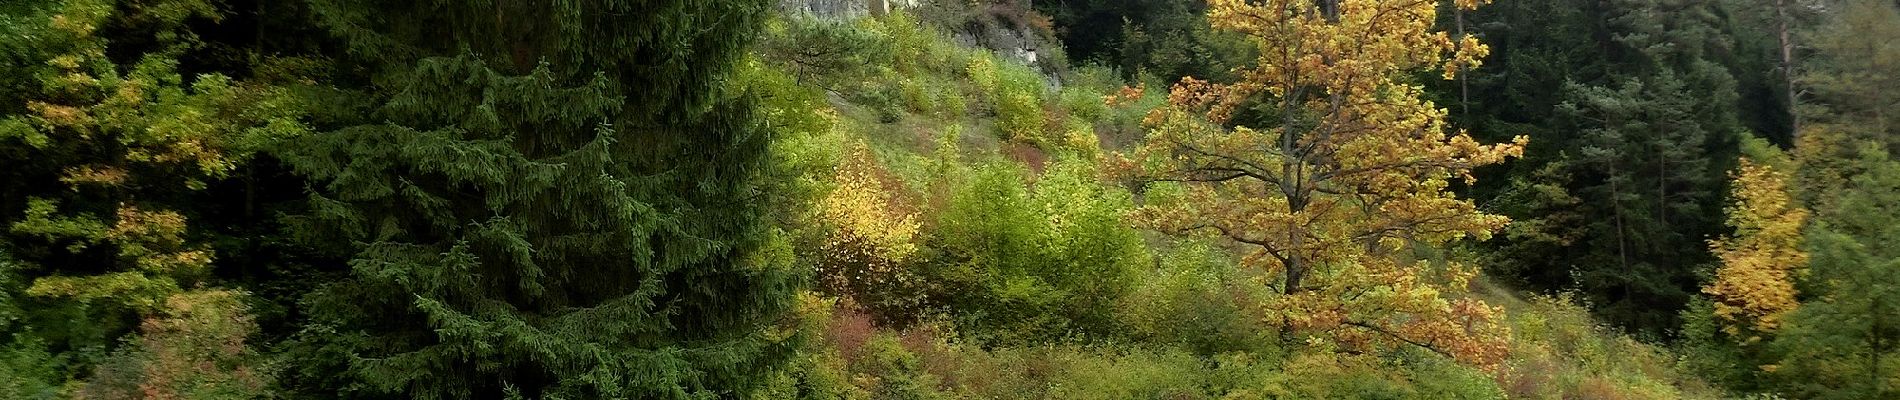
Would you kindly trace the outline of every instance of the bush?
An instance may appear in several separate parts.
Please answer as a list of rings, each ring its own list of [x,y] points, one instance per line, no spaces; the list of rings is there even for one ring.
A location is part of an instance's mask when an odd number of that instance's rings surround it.
[[[1252,310],[1267,294],[1266,286],[1251,284],[1256,281],[1235,268],[1231,258],[1210,242],[1190,241],[1168,249],[1158,251],[1159,265],[1137,275],[1136,283],[1121,305],[1121,320],[1126,321],[1136,338],[1144,342],[1183,347],[1197,355],[1210,357],[1219,354],[1237,352],[1278,355],[1276,328],[1269,325]]]
[[[912,77],[929,75],[946,76],[952,75],[956,69],[963,66],[971,51],[948,40],[949,36],[933,26],[922,23],[909,13],[897,11],[878,18],[860,20],[862,28],[881,34],[891,43],[889,65],[899,74]]]
[[[1720,394],[1692,378],[1681,375],[1676,369],[1678,358],[1664,350],[1645,344],[1597,323],[1584,307],[1575,304],[1567,294],[1554,297],[1539,296],[1510,306],[1509,320],[1514,334],[1512,357],[1498,373],[1497,380],[1512,398],[1617,398],[1642,399],[1717,398]]]
[[[1092,167],[1085,163],[1059,163],[1032,188],[1025,187],[1026,173],[1012,164],[994,164],[977,169],[967,182],[956,182],[936,220],[937,235],[930,238],[937,254],[937,279],[951,286],[945,296],[959,312],[958,321],[985,339],[1022,343],[1078,337],[1105,337],[1118,335],[1123,327],[1115,320],[1116,304],[1130,286],[1132,271],[1147,260],[1138,233],[1120,222],[1121,214],[1129,207],[1127,195],[1094,182]]]
[[[769,399],[788,399],[861,400],[871,398],[869,393],[853,384],[847,358],[841,351],[839,335],[845,317],[859,316],[853,333],[868,340],[874,329],[865,315],[841,315],[835,312],[839,307],[839,301],[809,292],[800,292],[790,316],[795,324],[785,339],[798,343],[798,355],[783,369],[771,376],[751,397]]]
[[[175,398],[188,399],[244,399],[267,398],[271,372],[265,368],[262,357],[245,343],[257,328],[242,301],[243,294],[224,290],[196,290],[168,296],[162,316],[148,317],[141,326],[139,336],[116,355],[99,364],[93,376],[80,387],[76,397],[88,399]]]
[[[1218,366],[1175,349],[1119,346],[1090,346],[1060,345],[987,348],[947,341],[913,344],[927,373],[940,383],[942,390],[964,398],[991,399],[1216,399],[1228,388],[1208,383],[1210,376],[1258,376],[1239,369],[1260,370],[1260,364],[1224,363]]]
[[[1065,86],[1059,94],[1062,107],[1071,115],[1084,121],[1092,122],[1099,121],[1107,116],[1108,110],[1101,94],[1086,87],[1074,86]]]
[[[885,170],[864,144],[856,144],[837,167],[834,176],[835,187],[819,201],[819,222],[828,230],[819,249],[818,272],[821,288],[831,294],[852,299],[871,310],[882,324],[902,324],[914,319],[925,307],[925,297],[933,283],[914,270],[919,225],[911,207],[900,202],[897,193],[899,183]]]
[[[960,90],[955,82],[928,76],[900,78],[899,83],[905,104],[913,112],[943,118],[953,118],[961,116],[966,112],[967,106]]]
[[[906,112],[902,90],[898,84],[887,79],[864,81],[856,91],[852,100],[870,109],[876,116],[878,122],[887,124],[898,122]]]
[[[966,69],[966,74],[981,92],[983,98],[995,114],[1000,138],[1030,143],[1041,143],[1044,124],[1043,98],[1045,89],[1040,75],[1024,66],[998,61],[991,54],[973,57]]]
[[[27,283],[15,272],[24,266],[12,260],[4,247],[0,247],[0,398],[15,399],[52,398],[57,384],[63,379],[61,372],[65,363],[53,355],[46,342],[33,332],[34,328],[26,319],[29,305],[15,295],[22,292]]]

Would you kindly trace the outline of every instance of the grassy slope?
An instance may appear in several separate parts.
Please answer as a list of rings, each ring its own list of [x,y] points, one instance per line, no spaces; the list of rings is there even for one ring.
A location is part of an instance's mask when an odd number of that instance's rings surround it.
[[[797,366],[761,394],[774,398],[1063,398],[1086,399],[1174,398],[1531,398],[1628,399],[1717,398],[1721,393],[1676,371],[1677,360],[1669,351],[1610,332],[1565,298],[1523,298],[1488,283],[1477,291],[1483,299],[1506,306],[1515,337],[1514,354],[1508,366],[1494,375],[1454,365],[1420,350],[1380,355],[1345,355],[1281,348],[1261,334],[1270,328],[1247,317],[1247,272],[1234,270],[1202,248],[1157,238],[1155,254],[1201,254],[1195,261],[1171,261],[1139,276],[1121,312],[1131,334],[1120,341],[983,347],[963,339],[946,323],[927,323],[901,331],[875,326],[870,317],[815,294],[801,298],[803,325],[811,339]],[[965,164],[1021,163],[1033,170],[1053,158],[1089,159],[1100,142],[1124,142],[1144,109],[1160,102],[1155,89],[1129,107],[1099,107],[1087,103],[1115,90],[1107,72],[1079,67],[1061,92],[1038,84],[1033,91],[1042,128],[1035,132],[1009,132],[1000,119],[1024,116],[999,104],[1010,89],[973,64],[986,57],[997,64],[995,75],[1034,74],[1028,67],[1007,63],[982,50],[956,47],[946,36],[901,16],[830,27],[866,33],[896,50],[869,51],[863,70],[806,78],[830,83],[826,104],[838,118],[823,147],[862,142],[872,149],[876,159],[913,193],[923,190],[940,137],[956,133]],[[1095,136],[1123,136],[1084,144],[1071,136],[1077,126]]]

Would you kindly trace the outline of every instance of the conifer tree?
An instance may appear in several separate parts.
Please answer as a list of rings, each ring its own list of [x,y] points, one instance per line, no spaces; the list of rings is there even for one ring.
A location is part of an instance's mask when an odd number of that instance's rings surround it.
[[[1803,73],[1799,82],[1811,98],[1802,114],[1805,119],[1813,121],[1817,129],[1836,132],[1853,141],[1870,140],[1883,143],[1889,151],[1900,151],[1900,94],[1893,88],[1900,87],[1900,42],[1892,39],[1900,36],[1900,6],[1890,1],[1870,0],[1843,0],[1827,3],[1826,22],[1821,24],[1807,36],[1814,53],[1805,60]],[[1846,146],[1834,156],[1844,159],[1856,158],[1854,146]]]
[[[1463,20],[1495,50],[1484,68],[1471,71],[1468,97],[1457,86],[1437,88],[1462,104],[1449,117],[1472,129],[1474,138],[1496,140],[1526,133],[1533,141],[1523,161],[1509,165],[1504,178],[1473,186],[1470,193],[1488,208],[1519,221],[1492,243],[1495,271],[1509,274],[1528,289],[1547,291],[1582,290],[1614,324],[1655,333],[1674,327],[1674,310],[1698,288],[1693,268],[1710,260],[1701,241],[1719,230],[1721,186],[1737,130],[1737,82],[1730,74],[1734,42],[1723,2],[1703,0],[1630,0],[1608,1],[1527,0],[1502,3],[1467,14]]]
[[[472,398],[712,398],[738,395],[783,359],[789,346],[775,339],[770,324],[791,299],[789,269],[760,252],[769,239],[754,201],[770,135],[752,99],[729,81],[768,9],[765,1],[401,2],[323,0],[310,2],[312,15],[365,74],[344,80],[365,107],[334,112],[358,118],[283,147],[285,162],[313,180],[308,212],[291,217],[293,232],[348,259],[348,274],[305,299],[309,320],[289,356],[299,360],[296,386],[317,397],[453,399]]]
[[[1811,255],[1811,275],[1805,284],[1816,292],[1805,296],[1800,308],[1788,316],[1775,342],[1781,353],[1780,362],[1767,368],[1779,375],[1784,390],[1797,398],[1842,399],[1888,399],[1900,394],[1900,308],[1900,219],[1900,162],[1893,161],[1880,144],[1864,145],[1856,163],[1864,170],[1838,192],[1839,200],[1831,209],[1822,210],[1814,227],[1807,234],[1807,249]]]
[[[1700,286],[1694,270],[1713,260],[1702,242],[1720,230],[1724,173],[1736,150],[1735,133],[1742,129],[1737,116],[1737,83],[1723,63],[1734,42],[1726,31],[1719,2],[1703,0],[1628,0],[1598,3],[1575,15],[1596,23],[1576,26],[1596,38],[1593,51],[1573,50],[1597,57],[1585,67],[1547,78],[1569,80],[1560,89],[1551,122],[1541,122],[1550,147],[1533,155],[1531,165],[1557,163],[1568,168],[1557,175],[1579,201],[1565,207],[1583,215],[1600,216],[1573,227],[1549,227],[1551,235],[1577,238],[1563,249],[1564,256],[1522,254],[1503,258],[1536,257],[1544,267],[1517,267],[1525,271],[1552,269],[1568,271],[1569,281],[1551,289],[1581,289],[1608,320],[1629,329],[1658,335],[1678,325],[1678,313]],[[1546,173],[1541,168],[1524,172]]]

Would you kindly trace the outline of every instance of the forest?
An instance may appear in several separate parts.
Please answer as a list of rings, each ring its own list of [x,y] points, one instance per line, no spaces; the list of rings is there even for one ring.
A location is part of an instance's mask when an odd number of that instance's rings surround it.
[[[1883,0],[0,0],[0,399],[340,399],[1900,399],[1900,2]]]

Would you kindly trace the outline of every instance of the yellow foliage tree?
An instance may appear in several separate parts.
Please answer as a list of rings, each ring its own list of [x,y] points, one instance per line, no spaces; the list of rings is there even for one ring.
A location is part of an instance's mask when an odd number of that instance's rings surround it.
[[[1809,213],[1795,202],[1789,192],[1786,173],[1744,157],[1732,176],[1731,203],[1727,208],[1728,224],[1735,229],[1734,235],[1710,241],[1711,250],[1722,261],[1713,281],[1702,291],[1714,298],[1714,313],[1725,322],[1723,331],[1748,343],[1760,340],[1759,334],[1775,331],[1784,315],[1798,306],[1793,279],[1807,265],[1808,255],[1801,249],[1802,239],[1801,231]]]
[[[1263,270],[1281,296],[1267,301],[1267,318],[1283,324],[1282,337],[1363,349],[1407,342],[1476,366],[1493,367],[1506,355],[1509,331],[1497,322],[1500,309],[1459,295],[1477,271],[1461,264],[1415,262],[1406,254],[1466,237],[1485,238],[1508,222],[1506,217],[1486,214],[1447,190],[1453,179],[1470,180],[1471,169],[1522,154],[1523,136],[1511,144],[1483,145],[1463,133],[1448,133],[1444,110],[1421,98],[1421,87],[1400,82],[1413,71],[1442,70],[1448,79],[1459,70],[1476,66],[1488,49],[1469,36],[1456,38],[1432,30],[1439,2],[1419,0],[1264,0],[1211,0],[1208,18],[1216,28],[1245,34],[1259,50],[1258,65],[1237,69],[1238,82],[1223,85],[1187,78],[1170,92],[1169,105],[1151,113],[1145,121],[1152,130],[1148,141],[1120,166],[1142,179],[1165,183],[1151,188],[1139,218],[1156,229],[1181,233],[1214,233],[1248,246],[1243,264]],[[1271,116],[1234,122],[1238,110],[1262,110]],[[1456,7],[1471,9],[1480,1],[1459,0]]]
[[[887,322],[905,315],[921,304],[920,286],[924,283],[904,267],[916,252],[915,238],[920,226],[914,215],[893,207],[893,191],[887,187],[882,167],[868,149],[861,142],[851,148],[835,171],[833,189],[819,201],[819,220],[829,229],[820,248],[822,252],[819,275],[826,289],[837,295],[849,297],[872,310]]]

